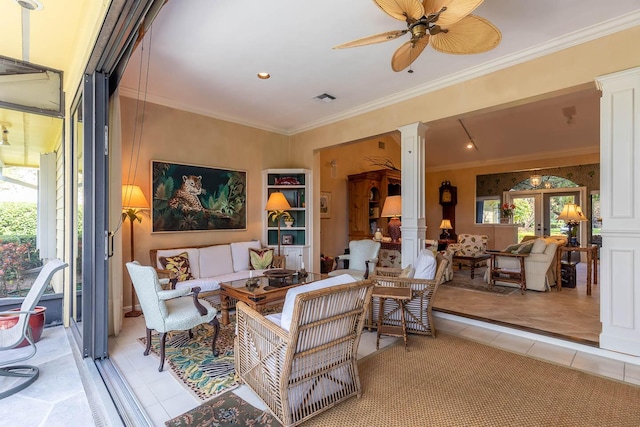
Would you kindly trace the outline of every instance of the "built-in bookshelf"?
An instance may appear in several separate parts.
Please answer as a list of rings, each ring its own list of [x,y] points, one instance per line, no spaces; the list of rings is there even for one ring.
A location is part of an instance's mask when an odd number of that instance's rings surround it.
[[[307,169],[268,169],[263,171],[263,206],[265,206],[272,192],[281,191],[291,206],[289,213],[294,219],[293,224],[289,225],[285,224],[284,218],[280,218],[280,235],[282,255],[286,257],[286,268],[297,270],[305,263],[305,268],[310,270],[311,266],[310,253],[310,227],[312,223],[311,171]],[[278,224],[269,218],[269,212],[264,211],[263,220],[263,240],[269,247],[278,248]]]

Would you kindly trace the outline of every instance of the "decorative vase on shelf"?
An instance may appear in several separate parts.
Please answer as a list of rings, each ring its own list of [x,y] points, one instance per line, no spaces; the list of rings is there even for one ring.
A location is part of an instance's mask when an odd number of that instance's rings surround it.
[[[294,220],[292,219],[288,219],[284,220],[284,222],[287,228],[291,228],[294,222]]]
[[[513,217],[501,217],[500,219],[500,223],[503,224],[510,224],[511,222],[511,218]]]

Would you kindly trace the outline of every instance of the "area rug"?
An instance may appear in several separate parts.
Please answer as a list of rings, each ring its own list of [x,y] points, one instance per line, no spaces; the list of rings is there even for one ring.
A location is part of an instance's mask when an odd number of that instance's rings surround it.
[[[490,289],[488,285],[484,280],[485,268],[475,269],[474,279],[471,279],[469,270],[467,269],[460,270],[454,266],[454,274],[452,280],[443,284],[443,286],[450,286],[466,290],[480,292],[486,292],[501,295],[510,295],[514,293],[519,292],[519,288],[505,286],[495,285]]]
[[[211,350],[211,341],[213,334],[213,327],[206,325],[201,325],[193,329],[194,338],[190,339],[187,332],[172,332],[167,339],[165,358],[165,368],[169,367],[174,375],[179,379],[198,397],[204,401],[237,386],[234,367],[234,359],[233,342],[235,330],[235,316],[231,315],[231,324],[225,326],[221,326],[215,347],[220,351],[219,357],[214,357]],[[152,335],[151,352],[159,357],[159,335]],[[146,337],[137,339],[142,345],[146,347]]]
[[[570,368],[543,361],[444,333],[439,333],[436,339],[415,335],[409,335],[408,352],[401,343],[362,359],[358,363],[363,394],[360,398],[351,398],[304,423],[304,427],[351,426],[517,426],[521,427],[562,426],[640,426],[640,387],[594,375]]]
[[[166,422],[165,425],[169,427],[207,427],[211,426],[218,427],[258,426],[269,427],[276,427],[282,425],[268,412],[259,410],[231,392],[227,392],[185,413]]]

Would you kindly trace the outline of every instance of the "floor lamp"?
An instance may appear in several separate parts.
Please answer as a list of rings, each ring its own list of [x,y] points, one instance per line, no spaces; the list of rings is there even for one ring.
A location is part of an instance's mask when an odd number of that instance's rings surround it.
[[[130,253],[131,261],[134,261],[134,221],[142,222],[140,211],[149,209],[149,204],[139,186],[135,185],[122,185],[122,204],[123,208],[122,217],[124,222],[127,218],[130,223]],[[135,289],[133,283],[131,283],[131,311],[125,313],[125,317],[137,317],[143,313],[135,309],[136,305],[135,303],[136,299]]]
[[[278,256],[281,256],[281,236],[280,221],[283,216],[286,218],[290,218],[292,216],[286,211],[292,208],[282,192],[274,192],[270,194],[265,210],[270,212],[269,216],[271,220],[277,223]]]

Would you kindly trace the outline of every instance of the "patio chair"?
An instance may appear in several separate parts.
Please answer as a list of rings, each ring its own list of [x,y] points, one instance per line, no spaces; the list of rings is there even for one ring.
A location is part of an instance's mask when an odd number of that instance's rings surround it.
[[[165,358],[165,345],[168,332],[189,330],[189,338],[193,338],[191,329],[205,323],[211,324],[215,329],[212,344],[212,351],[215,357],[219,354],[215,347],[220,326],[217,317],[217,310],[207,302],[198,299],[200,287],[163,290],[156,271],[152,266],[143,266],[135,261],[126,264],[140,303],[146,324],[146,348],[143,354],[148,356],[151,345],[151,331],[156,330],[160,335],[160,363],[158,371],[162,372]],[[191,297],[184,297],[191,293]]]
[[[20,345],[26,339],[31,348],[30,354],[13,359],[0,362],[0,377],[22,379],[16,381],[6,390],[0,392],[0,400],[24,389],[36,381],[39,375],[39,368],[31,365],[12,365],[16,363],[29,359],[35,355],[37,350],[29,323],[30,316],[35,314],[35,308],[54,274],[68,265],[64,262],[57,258],[45,264],[39,274],[22,303],[19,311],[12,311],[0,312],[0,315],[18,316],[18,322],[10,328],[0,330],[0,351],[10,350]]]
[[[432,316],[432,306],[438,286],[444,281],[444,276],[450,262],[442,253],[438,253],[436,257],[437,264],[435,279],[419,279],[407,277],[400,277],[403,269],[378,267],[370,278],[376,286],[385,286],[408,287],[412,289],[412,299],[405,303],[405,309],[406,327],[408,332],[435,337],[435,328]],[[385,324],[401,326],[401,320],[400,305],[395,301],[390,299],[385,302],[384,313]],[[367,323],[369,327],[377,327],[377,320],[379,315],[380,305],[379,298],[373,298]]]
[[[282,314],[264,316],[240,301],[236,307],[237,333],[235,344],[235,367],[238,377],[259,396],[277,419],[285,426],[297,425],[355,395],[359,397],[362,392],[356,360],[359,342],[373,287],[371,281],[357,281],[349,275],[342,275],[290,289],[287,293]]]

